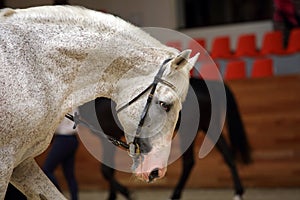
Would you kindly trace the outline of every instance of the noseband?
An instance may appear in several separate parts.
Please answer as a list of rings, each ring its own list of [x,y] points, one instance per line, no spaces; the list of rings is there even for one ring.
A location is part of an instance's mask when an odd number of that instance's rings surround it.
[[[167,81],[162,79],[163,74],[166,68],[166,64],[172,59],[170,58],[164,61],[161,65],[159,70],[155,77],[153,82],[145,89],[131,100],[127,103],[118,109],[117,108],[117,113],[121,112],[123,110],[128,107],[142,96],[149,90],[151,89],[147,99],[146,104],[142,112],[135,135],[134,139],[132,142],[126,143],[113,137],[107,135],[100,131],[96,129],[86,122],[79,119],[79,116],[76,112],[74,116],[70,115],[72,114],[67,114],[65,117],[75,122],[74,127],[75,129],[78,124],[82,124],[92,130],[93,132],[98,133],[105,137],[116,146],[119,147],[126,149],[131,157],[135,157],[139,156],[141,152],[140,147],[138,143],[138,139],[140,136],[141,131],[143,126],[148,112],[155,92],[157,87],[158,83],[161,83],[169,87],[174,90],[175,90],[175,86],[171,84],[171,83]]]

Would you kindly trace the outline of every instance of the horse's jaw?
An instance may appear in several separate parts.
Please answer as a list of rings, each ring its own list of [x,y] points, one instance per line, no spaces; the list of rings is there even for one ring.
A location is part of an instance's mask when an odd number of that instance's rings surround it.
[[[162,178],[164,177],[167,171],[168,160],[171,148],[171,142],[170,144],[163,147],[157,148],[153,148],[153,150],[146,154],[143,154],[143,153],[139,156],[133,157],[133,160],[132,171],[138,179],[149,183]]]

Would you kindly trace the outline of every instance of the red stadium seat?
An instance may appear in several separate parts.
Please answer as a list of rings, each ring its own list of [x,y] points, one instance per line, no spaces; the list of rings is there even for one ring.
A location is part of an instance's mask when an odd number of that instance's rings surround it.
[[[270,58],[262,58],[254,60],[251,73],[251,77],[255,78],[262,77],[269,77],[274,75],[273,64],[273,60]]]
[[[224,77],[225,80],[241,79],[246,78],[246,65],[244,61],[240,60],[232,60],[227,63],[226,66]]]
[[[230,40],[229,36],[221,36],[223,37],[218,37],[214,38],[212,45],[211,53],[211,57],[214,59],[219,59],[217,58],[226,59],[232,58],[232,54],[230,48]]]
[[[206,42],[204,38],[193,38],[194,42],[195,41],[204,48],[206,48]]]
[[[289,53],[293,53],[300,52],[300,28],[295,28],[291,30],[288,42],[288,44],[286,52]]]
[[[189,41],[188,45],[188,49],[191,49],[192,50],[191,57],[195,55],[196,53],[200,53],[200,56],[198,57],[198,61],[208,60],[207,59],[208,54],[205,49],[206,43],[205,39],[201,38],[194,38],[193,40]]]
[[[213,62],[205,62],[207,63],[203,63],[200,68],[200,78],[207,80],[221,80],[222,78],[221,73],[220,73],[218,68],[218,64]]]
[[[283,45],[283,35],[281,31],[271,31],[266,33],[265,33],[263,38],[262,47],[260,51],[261,56],[262,55],[279,54],[285,54],[285,51]]]
[[[243,34],[238,37],[237,47],[236,50],[234,54],[237,57],[244,56],[255,57],[253,56],[258,56],[258,52],[256,46],[256,35],[254,34]]]

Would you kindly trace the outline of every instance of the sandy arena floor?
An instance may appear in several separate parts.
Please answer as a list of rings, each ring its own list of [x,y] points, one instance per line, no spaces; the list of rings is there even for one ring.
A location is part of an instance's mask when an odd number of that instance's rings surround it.
[[[244,197],[245,200],[300,200],[300,188],[288,189],[283,189],[279,188],[277,189],[248,189]],[[182,200],[232,200],[233,195],[232,190],[228,189],[186,189],[183,195]],[[159,190],[161,189],[149,190],[142,189],[140,190],[135,190],[134,193],[135,200],[167,200],[170,194],[171,194],[171,190]],[[80,200],[106,200],[108,195],[107,191],[80,191]],[[122,196],[118,196],[118,200],[126,200]]]

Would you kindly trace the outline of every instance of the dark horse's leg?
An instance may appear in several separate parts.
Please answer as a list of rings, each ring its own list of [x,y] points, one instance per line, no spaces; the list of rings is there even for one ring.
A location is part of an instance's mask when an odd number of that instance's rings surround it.
[[[108,200],[116,200],[117,198],[117,192],[120,192],[126,199],[130,200],[132,199],[129,191],[126,187],[120,184],[115,178],[115,169],[113,168],[114,164],[114,160],[116,147],[113,146],[109,143],[107,141],[101,140],[104,148],[103,157],[103,161],[104,159],[105,163],[109,164],[109,166],[105,165],[106,164],[101,163],[101,172],[103,176],[109,184],[110,190]]]
[[[126,199],[131,200],[132,198],[130,193],[128,189],[124,186],[119,183],[115,178],[114,159],[115,155],[116,147],[111,144],[108,140],[101,138],[103,149],[103,160],[105,164],[101,164],[101,171],[104,177],[108,181],[110,188],[110,193],[108,199],[113,200],[117,199],[117,192],[120,192]],[[115,104],[111,100],[104,98],[97,98],[95,101],[95,107],[98,124],[105,133],[119,139],[123,136],[123,131],[119,128],[118,123],[120,122],[116,122],[113,113],[115,109]]]
[[[194,158],[194,153],[193,149],[194,145],[194,141],[184,153],[182,156],[182,167],[183,167],[179,182],[177,184],[175,188],[171,197],[172,200],[180,199],[181,197],[182,192],[188,179],[192,169],[195,163]]]
[[[223,135],[221,135],[216,145],[217,148],[223,156],[224,160],[228,166],[232,175],[235,190],[236,200],[242,199],[242,196],[244,192],[244,189],[240,179],[232,152],[224,138]],[[189,148],[185,151],[182,157],[182,165],[183,167],[179,182],[177,184],[175,188],[171,197],[172,200],[180,199],[181,197],[182,192],[188,179],[192,169],[195,163],[194,158],[194,153],[193,149],[194,145],[194,141]]]
[[[4,200],[27,200],[27,197],[21,192],[11,184],[8,185],[8,186]]]
[[[235,191],[235,199],[242,199],[242,196],[244,192],[244,189],[240,180],[240,179],[235,162],[232,152],[229,147],[226,141],[223,136],[224,135],[221,135],[216,145],[217,149],[219,150],[223,157],[231,172],[232,177],[233,179]]]
[[[229,167],[231,172],[235,188],[235,200],[241,200],[244,192],[244,189],[240,180],[237,170],[234,157],[239,152],[242,159],[241,160],[245,163],[250,163],[251,161],[250,149],[245,132],[242,121],[235,98],[229,87],[225,83],[225,87],[227,102],[227,112],[226,117],[229,130],[228,129],[230,141],[232,148],[231,150],[222,135],[216,144],[218,149],[221,153],[226,163]],[[202,130],[205,134],[207,131],[209,126],[211,115],[211,102],[209,93],[206,84],[203,80],[199,79],[191,78],[190,82],[196,94],[199,103],[201,120],[199,122],[199,130]],[[183,155],[183,170],[179,181],[171,197],[173,199],[180,199],[182,191],[188,178],[190,172],[194,164],[193,144]],[[209,82],[211,87],[215,87],[223,83],[215,82]],[[193,116],[190,117],[193,119]]]
[[[227,85],[224,85],[225,87],[227,103],[227,109],[226,116],[228,128],[229,137],[233,153],[233,156],[239,161],[240,161],[245,164],[250,164],[252,161],[251,154],[251,150],[246,133],[242,119],[237,102],[236,101],[234,95],[230,89]]]
[[[126,187],[122,185],[115,179],[114,174],[115,170],[114,169],[110,167],[105,165],[106,164],[101,164],[101,171],[104,177],[109,183],[110,189],[110,193],[108,199],[109,200],[113,200],[117,199],[117,192],[120,192],[126,199],[131,200],[131,195],[129,191]]]

